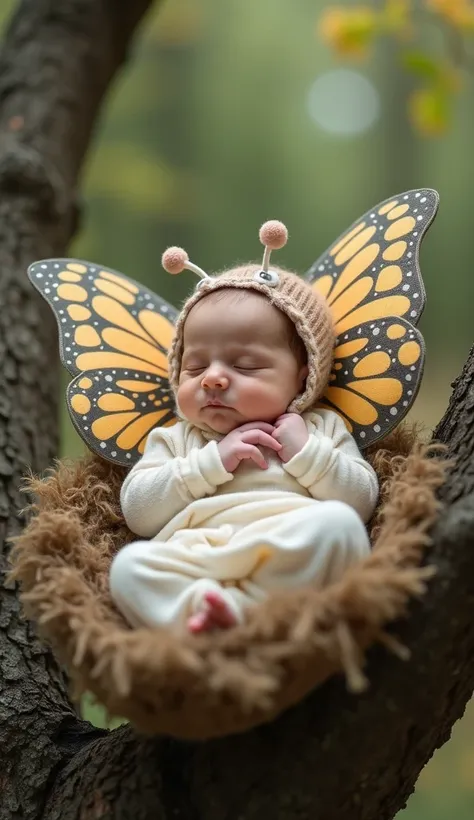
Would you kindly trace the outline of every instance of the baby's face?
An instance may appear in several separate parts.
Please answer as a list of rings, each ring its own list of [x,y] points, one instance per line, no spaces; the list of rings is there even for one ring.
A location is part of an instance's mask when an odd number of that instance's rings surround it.
[[[207,295],[191,309],[184,326],[183,353],[177,398],[182,413],[193,424],[210,428],[223,435],[248,421],[273,421],[285,412],[297,394],[301,392],[308,368],[298,361],[289,344],[287,318],[263,296],[251,291],[229,290]]]

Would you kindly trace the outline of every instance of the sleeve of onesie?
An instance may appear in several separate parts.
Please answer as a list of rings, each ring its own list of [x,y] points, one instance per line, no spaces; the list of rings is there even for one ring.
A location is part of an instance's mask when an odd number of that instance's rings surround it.
[[[154,536],[178,513],[195,500],[214,493],[217,486],[233,479],[233,475],[227,472],[223,466],[216,441],[210,441],[203,448],[193,447],[184,455],[177,455],[178,448],[171,432],[157,428],[149,434],[143,456],[132,468],[123,482],[120,497],[123,515],[130,530],[141,537],[150,538]]]
[[[374,470],[361,454],[354,439],[350,434],[341,418],[331,411],[323,410],[318,413],[312,413],[308,420],[309,439],[300,452],[283,465],[287,472],[291,475],[318,500],[337,500],[345,502],[357,511],[365,523],[374,512],[378,497],[378,480]]]

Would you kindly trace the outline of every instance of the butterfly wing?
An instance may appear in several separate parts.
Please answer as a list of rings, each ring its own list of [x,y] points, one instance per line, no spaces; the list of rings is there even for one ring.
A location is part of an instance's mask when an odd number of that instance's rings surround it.
[[[88,446],[101,456],[116,463],[129,464],[135,462],[142,451],[147,432],[154,426],[172,423],[174,419],[173,403],[168,381],[167,353],[173,334],[177,311],[163,299],[133,280],[111,269],[79,260],[65,258],[41,260],[32,264],[28,270],[30,280],[51,306],[58,322],[60,355],[62,363],[75,378],[67,388],[67,405],[74,425]],[[121,414],[122,428],[117,414]]]
[[[334,410],[340,414],[361,448],[365,448],[387,432],[404,416],[417,394],[421,380],[425,354],[424,341],[420,331],[403,318],[389,317],[377,322],[367,322],[342,334],[335,349],[334,363],[328,387],[320,403],[322,407]]]
[[[436,215],[439,199],[437,192],[430,189],[416,189],[385,200],[353,223],[313,265],[305,277],[327,299],[334,317],[337,339],[333,371],[322,404],[339,412],[352,430],[360,447],[366,447],[387,434],[408,411],[416,395],[424,365],[424,344],[420,333],[414,329],[424,308],[426,296],[419,265],[419,250],[423,237]],[[388,330],[396,325],[395,317],[400,317],[399,328],[390,333],[405,331],[398,339],[387,336]],[[350,368],[345,351],[352,349]],[[357,348],[357,340],[367,339],[366,343]],[[377,373],[375,369],[382,366],[382,361],[387,367]],[[417,345],[417,358],[407,363],[416,354],[413,345]]]
[[[78,433],[91,449],[106,459],[122,465],[130,466],[142,455],[147,436],[151,429],[158,426],[170,426],[176,422],[173,397],[167,380],[158,375],[119,368],[111,371],[95,370],[77,375],[67,387],[67,403],[71,418]]]

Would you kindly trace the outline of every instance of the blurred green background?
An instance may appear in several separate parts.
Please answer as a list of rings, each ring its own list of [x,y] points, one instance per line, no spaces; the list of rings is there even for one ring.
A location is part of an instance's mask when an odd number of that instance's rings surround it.
[[[406,117],[406,93],[409,82],[398,69],[389,45],[368,64],[343,68],[316,36],[316,21],[326,3],[315,0],[225,0],[167,0],[150,13],[136,39],[130,64],[111,88],[82,177],[83,222],[69,254],[114,267],[146,284],[177,305],[193,284],[192,273],[170,278],[160,269],[161,252],[170,244],[185,246],[194,262],[211,272],[242,259],[261,258],[257,229],[266,218],[283,219],[290,231],[290,242],[279,254],[278,262],[302,273],[351,222],[378,201],[412,187],[429,186],[441,192],[441,210],[423,245],[420,259],[429,301],[421,325],[427,344],[427,361],[423,385],[411,415],[431,430],[444,412],[450,393],[450,383],[460,370],[473,340],[472,324],[474,232],[472,228],[474,97],[469,89],[460,97],[451,130],[441,139],[427,140],[415,135]],[[426,767],[402,817],[406,820],[471,820],[474,814],[474,709],[470,708],[446,745]],[[62,420],[62,453],[74,456],[83,450],[67,416],[64,405]],[[15,5],[14,0],[1,0],[0,25],[4,27]],[[100,710],[89,707],[86,716],[99,723],[104,719]]]

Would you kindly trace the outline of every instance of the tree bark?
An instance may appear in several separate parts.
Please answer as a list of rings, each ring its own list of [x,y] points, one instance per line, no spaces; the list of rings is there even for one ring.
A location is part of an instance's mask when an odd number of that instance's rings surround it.
[[[22,0],[10,25],[0,57],[0,538],[0,570],[4,579],[7,555],[6,538],[19,530],[18,512],[25,503],[18,489],[27,464],[40,473],[57,453],[59,367],[55,321],[48,306],[34,292],[26,276],[27,266],[35,259],[63,254],[77,226],[79,210],[76,191],[79,172],[104,93],[126,55],[132,33],[152,0]],[[31,625],[21,620],[16,590],[3,586],[0,597],[0,818],[38,818],[56,772],[71,752],[61,739],[62,726],[74,724],[78,717],[66,694],[65,680],[51,653],[37,642]],[[102,734],[87,724],[77,723],[77,736],[85,741]]]
[[[388,820],[405,804],[420,771],[435,749],[447,740],[454,721],[460,717],[474,686],[474,618],[474,461],[474,348],[455,386],[450,406],[436,433],[456,461],[441,492],[446,506],[434,529],[429,560],[438,570],[424,599],[412,605],[409,619],[392,627],[413,652],[412,660],[403,664],[378,647],[369,653],[370,690],[361,696],[348,695],[342,679],[335,678],[273,723],[239,736],[199,744],[139,736],[128,726],[106,733],[79,719],[67,695],[65,678],[50,652],[37,642],[32,625],[22,621],[15,588],[4,587],[0,595],[0,820],[119,818],[191,820],[252,820],[267,815],[280,820],[311,817],[320,820]],[[25,268],[35,258],[63,254],[78,222],[76,187],[81,165],[103,95],[126,54],[132,32],[152,0],[23,0],[10,28],[0,62],[0,430],[0,511],[1,571],[6,571],[7,537],[18,532],[21,500],[18,488],[26,465],[41,473],[56,453],[58,376],[56,327],[50,309],[34,292],[26,279]]]

